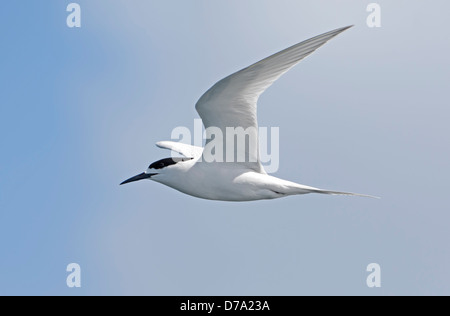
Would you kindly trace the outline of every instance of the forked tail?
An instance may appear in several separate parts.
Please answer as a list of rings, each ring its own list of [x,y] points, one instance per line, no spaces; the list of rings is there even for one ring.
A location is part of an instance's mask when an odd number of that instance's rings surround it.
[[[262,174],[253,172],[245,173],[245,177],[241,177],[241,181],[245,181],[247,184],[251,184],[256,187],[263,189],[267,189],[277,194],[275,197],[290,195],[305,194],[314,193],[332,195],[339,195],[356,196],[374,198],[379,199],[379,197],[368,195],[349,192],[333,191],[325,190],[315,187],[305,185],[285,180],[271,176],[266,174]]]
[[[331,195],[341,195],[354,196],[365,197],[379,199],[381,198],[379,197],[369,195],[354,193],[348,192],[330,191],[318,189],[313,189],[309,191],[312,193],[326,194]]]

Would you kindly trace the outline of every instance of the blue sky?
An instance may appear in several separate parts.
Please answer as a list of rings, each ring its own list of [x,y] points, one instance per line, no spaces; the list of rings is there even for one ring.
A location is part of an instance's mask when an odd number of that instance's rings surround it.
[[[450,153],[448,143],[450,128],[448,122],[449,32],[445,14],[450,7],[446,1],[378,1],[382,8],[382,28],[372,30],[365,25],[367,2],[295,1],[132,1],[99,1],[78,1],[82,10],[82,28],[70,30],[66,25],[66,1],[31,2],[9,0],[0,13],[2,46],[0,124],[2,152],[0,159],[0,294],[78,295],[89,294],[270,295],[329,294],[450,294],[448,186]],[[355,27],[333,40],[280,79],[261,98],[258,110],[261,126],[280,126],[280,170],[274,175],[307,185],[379,195],[381,200],[340,197],[308,196],[240,204],[198,200],[152,182],[119,187],[121,181],[144,170],[150,163],[168,155],[153,145],[156,141],[168,140],[175,126],[193,126],[195,101],[217,80],[264,57],[310,37],[352,23]],[[367,264],[377,262],[382,267],[382,289],[368,289],[365,283]],[[82,289],[66,288],[66,266],[73,261],[82,267]]]

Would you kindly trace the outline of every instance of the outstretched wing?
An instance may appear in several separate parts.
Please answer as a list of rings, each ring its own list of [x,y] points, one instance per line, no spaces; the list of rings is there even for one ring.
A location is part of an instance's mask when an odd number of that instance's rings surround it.
[[[244,129],[251,127],[257,131],[258,126],[257,119],[257,102],[260,95],[280,77],[303,59],[337,35],[351,27],[349,26],[325,33],[300,43],[271,56],[225,78],[218,82],[203,95],[196,104],[196,109],[203,121],[205,128],[216,127],[220,129],[223,135],[226,135],[226,127],[241,127]],[[246,157],[257,157],[257,162],[243,162],[247,167],[258,172],[264,172],[259,160],[258,137],[254,146],[247,146],[246,150],[253,148],[255,152],[246,152]],[[224,157],[227,157],[226,148],[236,148],[233,136],[232,140],[225,139],[225,144],[233,140],[233,145],[229,147],[224,145]]]
[[[169,141],[161,141],[156,143],[156,146],[160,148],[167,149],[171,150],[189,158],[197,158],[201,156],[203,151],[203,147],[194,146],[187,144],[177,142]]]

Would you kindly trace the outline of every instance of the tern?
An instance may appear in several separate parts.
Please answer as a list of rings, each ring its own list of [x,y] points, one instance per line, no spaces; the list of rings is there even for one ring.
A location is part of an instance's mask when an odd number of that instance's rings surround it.
[[[146,179],[155,181],[192,196],[209,200],[232,201],[251,201],[314,193],[333,195],[370,196],[354,193],[324,190],[280,179],[266,173],[259,158],[259,150],[255,161],[233,162],[206,162],[204,158],[204,148],[183,143],[168,141],[162,141],[155,144],[161,148],[171,150],[183,156],[163,159],[152,163],[146,171],[123,182],[120,185]],[[334,30],[312,38],[295,45],[260,61],[221,80],[209,89],[199,100],[196,105],[196,109],[202,120],[205,129],[212,127],[218,128],[225,134],[227,127],[257,128],[257,101],[262,93],[286,72],[331,39],[353,26],[349,26]],[[257,143],[253,147],[258,148],[258,139],[249,140]],[[207,140],[205,147],[211,140]]]

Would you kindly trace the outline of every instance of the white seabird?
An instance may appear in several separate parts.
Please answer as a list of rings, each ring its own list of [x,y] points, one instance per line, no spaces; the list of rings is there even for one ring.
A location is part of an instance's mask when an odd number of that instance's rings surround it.
[[[123,182],[123,184],[145,179],[149,179],[163,184],[189,195],[203,199],[227,201],[249,201],[280,198],[292,195],[299,195],[313,193],[336,195],[347,195],[368,196],[354,193],[324,190],[284,180],[268,175],[265,171],[259,159],[258,139],[244,149],[248,157],[255,156],[254,160],[248,159],[242,162],[207,162],[204,156],[204,148],[170,141],[157,142],[158,147],[175,151],[186,158],[168,158],[152,163],[146,171]],[[260,95],[280,77],[303,59],[334,37],[351,27],[351,26],[331,31],[302,42],[260,61],[225,78],[218,82],[203,95],[196,104],[196,109],[202,119],[205,129],[213,127],[222,131],[225,136],[227,127],[237,127],[257,129],[257,102]],[[225,144],[233,140],[231,147],[223,146],[227,148],[235,148],[234,140],[224,139]],[[253,154],[249,148],[257,148]]]

